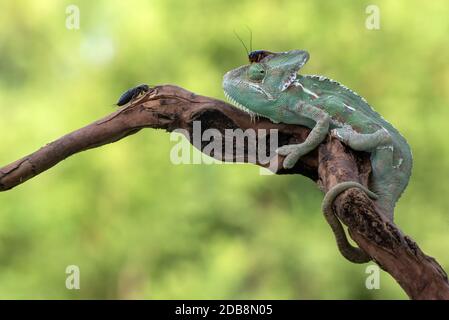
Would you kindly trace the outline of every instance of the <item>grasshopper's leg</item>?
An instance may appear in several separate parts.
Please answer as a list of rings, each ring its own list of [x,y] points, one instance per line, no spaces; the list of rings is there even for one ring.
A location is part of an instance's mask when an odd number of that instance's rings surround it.
[[[300,157],[308,153],[317,147],[325,138],[329,130],[330,116],[325,112],[317,107],[306,104],[298,104],[293,112],[295,114],[300,117],[310,119],[316,122],[314,127],[304,142],[299,144],[286,145],[277,149],[277,153],[286,157],[283,162],[283,167],[287,169],[293,167]]]

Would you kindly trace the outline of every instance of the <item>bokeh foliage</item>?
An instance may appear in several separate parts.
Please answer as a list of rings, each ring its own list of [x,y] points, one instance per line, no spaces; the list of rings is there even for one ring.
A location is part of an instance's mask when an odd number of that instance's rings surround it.
[[[447,141],[449,112],[449,18],[448,1],[244,1],[240,0],[212,1],[7,1],[0,2],[0,164],[6,164],[38,148],[49,141],[111,112],[115,101],[122,91],[139,83],[159,84],[173,83],[204,95],[222,98],[221,79],[224,72],[246,62],[245,52],[233,33],[234,28],[247,39],[246,24],[253,30],[253,48],[280,51],[296,48],[309,50],[312,58],[301,72],[324,75],[340,81],[366,97],[373,106],[403,132],[412,146],[415,162],[412,180],[396,210],[396,222],[449,271],[449,200],[444,196],[449,189],[444,177],[449,176],[449,145]],[[301,176],[261,176],[255,166],[242,164],[228,165],[173,165],[168,157],[174,144],[164,131],[145,130],[120,142],[74,156],[36,178],[0,196],[0,298],[273,298],[318,299],[407,298],[389,274],[381,272],[381,290],[366,290],[365,285],[365,266],[349,264],[337,251],[333,237],[320,212],[321,194],[314,183]],[[66,290],[65,285],[65,268],[72,263],[81,267],[81,290]],[[378,4],[381,15],[381,30],[366,30],[367,4]],[[65,9],[70,3],[79,6],[81,15],[80,30],[67,30]]]

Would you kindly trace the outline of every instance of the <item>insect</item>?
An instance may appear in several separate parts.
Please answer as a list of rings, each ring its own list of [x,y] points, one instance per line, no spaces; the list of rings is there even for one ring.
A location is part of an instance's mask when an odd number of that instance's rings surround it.
[[[249,62],[252,63],[257,63],[267,56],[272,54],[274,53],[266,50],[258,50],[252,51],[252,30],[247,27],[250,33],[250,50],[248,50],[248,49],[243,41],[235,31],[234,32],[236,36],[245,48],[248,58]]]
[[[126,104],[135,98],[140,94],[149,91],[149,86],[145,84],[141,84],[128,90],[121,95],[117,103],[115,104],[118,106],[122,106]]]
[[[249,52],[248,57],[250,63],[255,63],[259,62],[264,58],[269,55],[273,54],[274,53],[269,51],[263,50],[255,50],[257,51],[253,51]]]

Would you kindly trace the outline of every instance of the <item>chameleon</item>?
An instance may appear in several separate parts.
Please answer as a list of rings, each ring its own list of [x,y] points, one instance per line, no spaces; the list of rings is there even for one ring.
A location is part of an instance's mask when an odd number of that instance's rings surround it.
[[[347,259],[355,263],[364,263],[372,260],[363,250],[350,244],[340,221],[333,211],[333,202],[339,194],[350,188],[359,188],[375,201],[376,206],[392,221],[395,205],[408,184],[411,174],[413,160],[410,146],[398,130],[373,109],[364,98],[345,86],[327,77],[316,75],[300,75],[299,71],[309,59],[309,52],[302,50],[293,50],[284,52],[271,52],[263,57],[228,72],[224,75],[222,84],[225,96],[234,106],[248,113],[252,117],[259,116],[267,118],[273,122],[305,126],[312,129],[303,143],[280,146],[276,151],[280,156],[285,156],[282,166],[287,169],[293,167],[300,157],[315,149],[329,134],[354,150],[368,152],[372,167],[368,188],[354,181],[340,182],[327,191],[322,203],[322,211],[334,234],[339,251]]]

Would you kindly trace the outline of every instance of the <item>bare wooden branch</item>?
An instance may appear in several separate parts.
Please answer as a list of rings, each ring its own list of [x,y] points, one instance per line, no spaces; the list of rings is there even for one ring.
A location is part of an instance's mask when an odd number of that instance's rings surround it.
[[[183,129],[191,139],[194,121],[200,121],[202,131],[213,128],[226,135],[226,129],[277,129],[279,145],[303,142],[310,131],[305,127],[281,124],[274,124],[264,118],[254,121],[246,114],[219,100],[198,95],[178,87],[167,85],[153,88],[140,99],[102,119],[53,141],[35,152],[0,169],[0,191],[6,191],[50,168],[73,154],[119,140],[144,128],[157,128],[172,131],[176,129]],[[422,252],[415,242],[401,232],[394,223],[388,220],[365,194],[357,189],[349,189],[337,198],[334,205],[335,212],[347,226],[354,241],[365,251],[386,271],[392,275],[412,299],[449,299],[449,283],[445,272],[435,260]],[[366,185],[371,168],[368,155],[348,149],[337,140],[330,139],[316,150],[305,156],[290,170],[282,169],[279,165],[273,169],[278,174],[302,174],[317,182],[323,191],[327,191],[334,185],[343,181],[358,181]],[[247,157],[242,161],[251,162],[267,168],[269,163],[262,163],[257,156],[246,153]],[[233,151],[231,154],[213,155],[216,159],[228,161],[240,160]],[[207,143],[202,142],[195,147],[202,150]],[[276,156],[278,163],[282,163],[282,157]],[[241,146],[246,149],[247,145]]]

